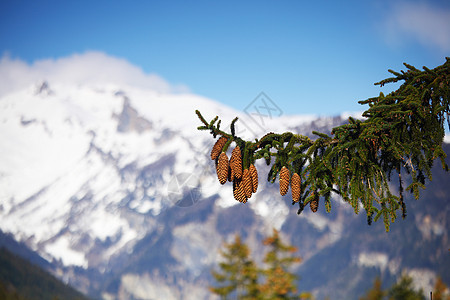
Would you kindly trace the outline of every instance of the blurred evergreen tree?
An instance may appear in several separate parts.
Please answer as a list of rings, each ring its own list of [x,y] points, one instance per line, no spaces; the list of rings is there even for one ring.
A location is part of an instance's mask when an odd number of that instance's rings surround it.
[[[212,271],[212,275],[219,284],[219,286],[214,287],[210,287],[210,291],[218,295],[223,299],[228,299],[226,298],[234,294],[236,299],[259,299],[258,279],[259,271],[255,264],[249,257],[250,254],[248,246],[242,243],[240,236],[237,235],[233,243],[225,244],[224,250],[219,252],[223,258],[223,262],[219,263],[220,272]]]
[[[261,285],[260,289],[265,299],[298,299],[299,297],[296,285],[297,276],[289,271],[295,263],[301,263],[301,258],[296,256],[291,255],[297,251],[296,247],[283,243],[277,230],[273,229],[273,233],[272,236],[266,238],[262,243],[271,250],[267,252],[263,261],[267,264],[267,268],[262,271],[266,281]]]
[[[376,277],[374,281],[373,287],[369,290],[367,292],[365,296],[364,297],[360,297],[359,300],[383,300],[383,299],[386,294],[386,292],[382,290],[381,285],[381,281],[380,277]]]
[[[442,280],[440,277],[438,277],[435,284],[432,295],[432,300],[450,300],[450,291],[447,286]]]
[[[270,249],[265,255],[264,262],[267,268],[258,267],[251,259],[249,249],[241,240],[239,235],[236,236],[234,242],[224,245],[224,250],[219,252],[223,258],[223,262],[219,263],[220,272],[212,270],[212,274],[219,286],[210,286],[210,291],[224,299],[253,299],[257,300],[282,299],[313,299],[312,295],[306,291],[298,294],[296,284],[297,276],[290,272],[293,265],[301,262],[301,258],[292,255],[298,249],[282,242],[278,231],[274,229],[272,235],[263,240],[263,245]],[[265,280],[261,279],[262,276]]]
[[[418,291],[414,290],[413,285],[413,281],[411,277],[407,276],[402,276],[398,282],[396,283],[389,289],[388,294],[389,300],[425,300],[425,298],[422,290]]]

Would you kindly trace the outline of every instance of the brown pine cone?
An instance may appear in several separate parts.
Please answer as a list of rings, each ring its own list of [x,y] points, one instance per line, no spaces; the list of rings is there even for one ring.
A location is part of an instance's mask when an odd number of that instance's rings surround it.
[[[242,182],[244,189],[244,191],[246,198],[250,198],[252,194],[252,181],[249,170],[247,169],[246,168],[243,172],[242,178]]]
[[[243,177],[242,176],[242,158],[240,148],[238,145],[233,149],[232,154],[230,160],[230,165],[233,171],[234,177],[239,178]]]
[[[220,183],[223,184],[227,181],[228,175],[229,163],[228,158],[225,152],[221,152],[218,161],[217,168],[217,172],[218,178]]]
[[[219,156],[228,139],[226,137],[222,136],[216,141],[211,151],[211,159],[214,160]]]
[[[233,178],[234,180],[234,175],[233,171],[230,166],[229,164],[228,170],[228,174],[227,178],[229,182],[232,182]]]
[[[294,173],[291,179],[291,186],[292,198],[294,202],[298,202],[300,198],[301,192],[301,178],[299,174],[298,173]]]
[[[288,169],[287,169],[284,165],[280,171],[279,175],[280,193],[283,197],[287,192],[289,187],[289,181],[290,173]]]
[[[233,195],[236,200],[242,203],[246,203],[247,202],[247,198],[244,191],[242,180],[240,179],[235,178],[233,181]]]
[[[315,197],[314,198],[310,203],[310,207],[311,211],[315,213],[316,211],[317,213],[319,202],[319,198],[317,194],[318,193],[315,193]]]
[[[249,172],[251,177],[252,183],[252,192],[255,193],[256,193],[258,186],[258,175],[256,167],[252,164],[251,164],[249,168]]]
[[[238,179],[234,179],[233,182],[233,196],[235,199],[236,200],[240,202],[240,198],[238,192],[238,183],[239,185]]]

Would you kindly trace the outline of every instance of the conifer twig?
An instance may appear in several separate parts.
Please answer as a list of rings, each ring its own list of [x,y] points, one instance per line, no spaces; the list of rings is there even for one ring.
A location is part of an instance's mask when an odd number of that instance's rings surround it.
[[[258,159],[264,158],[267,165],[273,164],[268,175],[268,182],[274,182],[281,169],[288,170],[291,175],[296,173],[302,178],[300,199],[292,204],[299,203],[299,214],[308,203],[316,205],[316,197],[320,196],[324,197],[327,211],[331,210],[329,199],[333,191],[353,206],[356,214],[359,210],[359,203],[362,203],[367,212],[369,224],[382,216],[388,232],[390,223],[396,220],[396,210],[400,209],[405,217],[405,204],[403,200],[402,171],[410,175],[411,182],[406,189],[414,193],[415,198],[419,198],[419,188],[424,188],[425,179],[431,180],[431,169],[435,159],[440,158],[443,169],[448,171],[448,166],[445,161],[446,155],[442,148],[443,139],[445,135],[444,120],[450,126],[450,58],[446,58],[446,63],[433,69],[425,68],[421,71],[407,64],[403,64],[409,70],[398,72],[389,70],[395,77],[385,79],[375,84],[382,86],[387,83],[405,81],[398,89],[385,96],[384,94],[358,102],[362,104],[368,104],[369,108],[363,113],[365,120],[359,120],[349,117],[349,123],[333,128],[330,135],[313,131],[317,138],[313,140],[303,135],[287,132],[280,134],[271,132],[253,142],[244,140],[235,135],[234,126],[238,119],[233,120],[230,127],[231,134],[219,129],[220,121],[216,116],[209,124],[197,109],[196,114],[204,125],[197,128],[201,130],[209,130],[214,137],[218,135],[225,137],[229,140],[221,151],[226,151],[233,142],[243,150],[243,168],[247,168]],[[390,177],[393,172],[398,172],[400,184],[399,197],[392,194],[389,187]]]

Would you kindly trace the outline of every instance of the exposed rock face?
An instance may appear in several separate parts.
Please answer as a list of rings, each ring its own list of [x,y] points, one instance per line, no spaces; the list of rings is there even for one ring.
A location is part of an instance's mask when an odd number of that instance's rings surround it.
[[[127,96],[123,96],[123,106],[122,110],[120,114],[115,116],[118,120],[117,131],[123,133],[131,131],[136,131],[137,133],[141,133],[152,128],[152,123],[146,119],[138,115],[138,111],[131,106],[129,98]]]

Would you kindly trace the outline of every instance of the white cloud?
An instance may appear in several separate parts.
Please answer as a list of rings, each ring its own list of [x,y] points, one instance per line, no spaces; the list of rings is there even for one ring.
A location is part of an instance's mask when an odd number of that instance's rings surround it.
[[[40,81],[47,80],[51,82],[56,82],[94,85],[107,83],[131,85],[155,90],[162,93],[181,92],[188,92],[187,86],[175,86],[170,84],[158,75],[145,73],[143,70],[123,59],[111,56],[104,53],[91,51],[81,54],[74,54],[70,56],[56,59],[49,59],[39,60],[29,64],[19,59],[13,59],[8,55],[4,55],[0,60],[0,96],[4,95],[15,90],[21,89]]]
[[[450,9],[446,9],[431,5],[429,2],[399,2],[395,3],[388,13],[385,21],[383,33],[389,44],[401,44],[408,40],[414,40],[426,46],[445,52],[450,51]]]

